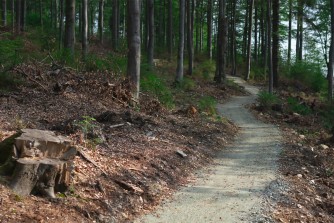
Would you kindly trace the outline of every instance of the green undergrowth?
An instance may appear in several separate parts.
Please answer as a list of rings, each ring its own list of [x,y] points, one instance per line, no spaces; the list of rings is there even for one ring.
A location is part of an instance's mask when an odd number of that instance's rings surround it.
[[[147,64],[143,64],[141,70],[141,90],[150,94],[151,94],[157,98],[162,104],[168,108],[172,108],[175,106],[172,92],[170,88],[167,84],[165,80],[158,76],[154,71],[154,70],[148,68]]]
[[[324,91],[327,89],[327,81],[323,73],[322,73],[320,65],[312,63],[306,62],[297,62],[293,64],[292,64],[290,68],[291,69],[285,69],[285,72],[282,72],[283,76],[294,80],[299,81],[304,84],[308,87],[315,92],[319,92]]]
[[[279,98],[274,94],[264,91],[260,91],[258,95],[258,101],[261,107],[263,107],[265,109],[269,109],[274,105],[281,102],[280,101]]]
[[[303,115],[308,115],[312,113],[312,111],[310,107],[304,104],[301,104],[296,98],[290,97],[288,98],[287,99],[288,107],[291,112],[294,112]]]
[[[206,113],[210,116],[213,116],[217,114],[216,109],[217,102],[215,98],[211,96],[204,96],[200,98],[198,102],[198,107],[200,110],[201,111]]]

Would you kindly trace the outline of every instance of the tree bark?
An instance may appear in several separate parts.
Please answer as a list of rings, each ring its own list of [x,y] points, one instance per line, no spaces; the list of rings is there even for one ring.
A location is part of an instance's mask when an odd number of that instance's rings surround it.
[[[250,76],[251,64],[251,50],[252,32],[253,14],[253,12],[254,0],[248,0],[250,1],[249,3],[248,26],[248,30],[247,53],[247,67],[245,80],[249,80]]]
[[[154,0],[147,0],[148,20],[148,42],[147,46],[148,58],[148,64],[150,68],[153,68],[154,64],[153,65],[154,53]]]
[[[25,31],[26,27],[26,12],[27,4],[26,0],[21,0],[21,15],[20,28],[22,32]]]
[[[72,57],[74,56],[74,52],[75,36],[75,0],[65,0],[66,4],[65,14],[66,18],[65,23],[64,45],[64,49],[65,48],[70,51],[69,52]]]
[[[16,0],[16,22],[15,20],[16,24],[16,33],[19,34],[20,34],[21,30],[21,15],[22,11],[21,9],[22,3],[21,5],[21,0]]]
[[[273,0],[272,7],[273,11],[272,22],[272,29],[273,27],[272,33],[272,49],[273,69],[273,87],[277,88],[279,84],[279,73],[278,75],[279,69],[279,59],[280,61],[279,54],[279,6],[280,8],[279,0]]]
[[[103,35],[104,19],[104,0],[100,0],[99,3],[99,10],[98,23],[98,27],[99,37],[100,43],[103,43]]]
[[[140,0],[127,0],[128,12],[127,32],[128,38],[128,55],[127,74],[130,81],[132,93],[134,98],[137,99],[139,98],[140,76],[140,65],[141,51],[140,22]]]
[[[193,40],[193,28],[194,10],[194,0],[190,1],[187,1],[188,6],[187,7],[187,41],[188,59],[188,74],[191,75],[192,75],[193,71],[193,57],[194,53]]]
[[[330,0],[331,16],[331,39],[329,56],[329,60],[328,79],[328,99],[332,104],[333,102],[333,87],[334,89],[333,82],[334,64],[334,0]]]
[[[303,11],[304,4],[304,0],[298,0],[297,18],[297,28],[296,45],[296,59],[297,61],[301,61],[302,60],[303,50],[303,17],[304,9]]]
[[[120,20],[119,13],[119,1],[117,0],[113,0],[112,11],[112,20],[111,24],[112,38],[112,46],[114,50],[117,50],[118,45],[119,31],[119,18]]]
[[[173,0],[168,0],[168,23],[167,42],[168,46],[167,44],[169,55],[169,60],[173,59],[172,58],[173,52]]]
[[[2,0],[2,14],[1,12],[2,24],[3,26],[7,26],[7,7],[6,0]]]
[[[225,53],[227,42],[227,33],[228,25],[227,20],[225,17],[225,8],[226,4],[225,0],[219,0],[219,7],[218,22],[218,26],[217,47],[217,53],[216,66],[216,70],[214,79],[217,83],[221,83],[225,80],[226,76],[225,71]]]
[[[292,0],[289,0],[289,9],[288,20],[289,18],[288,27],[288,44],[287,61],[289,67],[291,63],[291,47],[292,31]]]
[[[236,40],[236,0],[233,1],[232,14],[232,30],[231,28],[232,34],[232,39],[231,43],[232,47],[231,46],[232,54],[232,76],[236,76],[236,57],[237,53]]]
[[[59,17],[59,51],[62,48],[64,32],[64,21],[63,23],[64,17],[64,0],[60,0],[59,5],[60,10]]]
[[[272,37],[271,24],[272,26],[271,19],[271,0],[267,0],[267,40],[268,58],[268,67],[269,85],[269,93],[273,94],[273,74],[272,57]]]
[[[176,81],[177,83],[181,83],[183,80],[183,69],[184,51],[184,36],[185,18],[185,0],[181,0],[179,1],[180,7],[179,5],[180,10],[179,15],[179,38],[178,53],[177,64],[176,77]]]
[[[83,59],[85,60],[87,56],[88,52],[88,0],[82,0],[82,35],[82,49]]]

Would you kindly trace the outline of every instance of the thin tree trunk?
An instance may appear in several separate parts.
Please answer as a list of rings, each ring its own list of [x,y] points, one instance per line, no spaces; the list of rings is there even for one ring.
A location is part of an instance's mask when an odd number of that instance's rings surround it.
[[[212,0],[208,0],[207,19],[207,45],[208,55],[209,59],[212,59]]]
[[[269,85],[269,93],[273,94],[273,74],[272,57],[272,48],[271,39],[272,35],[271,26],[271,0],[267,0],[267,40],[268,58],[268,67]]]
[[[1,12],[2,24],[3,26],[7,26],[7,7],[6,0],[2,0],[2,14]]]
[[[273,68],[273,85],[276,89],[278,87],[279,83],[278,69],[279,63],[279,6],[280,8],[279,0],[273,0],[272,6],[273,10],[273,14],[272,19],[273,17],[272,24],[273,31],[272,36],[272,50]]]
[[[179,2],[180,6],[179,19],[179,39],[178,54],[177,63],[176,78],[176,82],[179,83],[183,81],[183,69],[184,51],[184,41],[185,35],[184,37],[185,18],[185,0],[180,0]]]
[[[256,4],[255,7],[254,24],[255,27],[254,32],[254,59],[257,64],[258,58],[258,4]]]
[[[233,1],[232,18],[233,16],[232,25],[232,58],[232,76],[236,76],[236,53],[237,55],[236,46],[236,0]]]
[[[253,16],[253,12],[254,0],[250,0],[249,9],[248,33],[247,53],[247,66],[246,75],[245,79],[248,80],[250,78],[251,62],[251,50],[252,32],[252,28]]]
[[[140,0],[127,0],[128,12],[127,32],[128,38],[128,57],[127,74],[130,81],[132,93],[134,98],[137,99],[139,98],[140,76],[140,66],[141,50],[140,45],[141,47],[140,26]]]
[[[39,13],[40,19],[39,17],[40,21],[40,25],[43,29],[43,1],[41,0],[39,2]]]
[[[82,35],[82,49],[83,59],[85,60],[87,56],[88,52],[88,0],[82,0]]]
[[[225,53],[227,41],[227,31],[228,27],[227,20],[225,17],[225,0],[219,0],[219,4],[218,25],[218,29],[217,46],[217,50],[216,69],[215,76],[214,80],[218,83],[222,83],[225,79],[226,76],[225,71]]]
[[[194,19],[193,12],[194,2],[193,0],[191,1],[186,1],[188,2],[187,11],[187,41],[188,59],[188,74],[191,75],[192,75],[193,71],[193,56],[194,52],[193,43],[193,17]]]
[[[21,12],[22,12],[21,8],[22,4],[21,6],[21,0],[16,0],[16,32],[18,35],[21,31]]]
[[[65,14],[66,18],[65,25],[64,46],[67,50],[68,49],[72,57],[74,56],[74,52],[75,34],[75,0],[65,0],[66,4]]]
[[[60,0],[59,5],[60,10],[59,19],[59,51],[62,48],[64,32],[64,21],[63,23],[64,17],[64,0]]]
[[[334,64],[334,0],[330,0],[331,14],[331,39],[329,60],[328,79],[328,99],[332,104],[333,102],[333,82]]]
[[[119,24],[119,1],[117,0],[113,0],[112,11],[112,45],[113,49],[116,50],[118,46],[118,42]]]
[[[103,35],[104,19],[104,0],[100,0],[99,3],[99,10],[98,23],[98,27],[99,37],[100,43],[103,43]]]
[[[20,28],[22,32],[24,32],[26,28],[26,15],[27,1],[25,0],[21,0],[21,15]]]
[[[297,18],[297,29],[296,46],[296,59],[297,61],[301,61],[302,60],[303,50],[303,9],[304,5],[303,0],[298,0]]]
[[[173,59],[172,58],[173,50],[173,0],[168,0],[168,29],[167,40],[169,56],[169,60]]]
[[[16,32],[15,31],[15,0],[11,0],[11,12],[12,26],[12,33]]]
[[[289,0],[289,13],[288,18],[289,16],[288,34],[288,44],[287,61],[289,67],[291,63],[291,46],[292,30],[292,0]]]
[[[154,53],[154,0],[147,0],[148,19],[148,43],[147,47],[148,57],[148,64],[150,68],[152,68],[154,64],[153,65]]]
[[[246,0],[246,8],[245,19],[245,23],[243,37],[242,53],[243,59],[246,57],[247,49],[247,33],[248,29],[249,13],[249,0]]]

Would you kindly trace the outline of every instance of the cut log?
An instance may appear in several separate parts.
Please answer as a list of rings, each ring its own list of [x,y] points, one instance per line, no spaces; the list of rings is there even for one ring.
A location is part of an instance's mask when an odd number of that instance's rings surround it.
[[[14,144],[17,151],[17,159],[15,168],[10,185],[14,192],[21,196],[27,196],[34,189],[46,196],[54,198],[55,196],[55,191],[65,191],[71,183],[70,175],[73,168],[73,160],[77,152],[76,147],[72,146],[70,140],[62,136],[58,136],[54,133],[50,131],[45,131],[33,129],[23,129],[21,136],[17,137]]]

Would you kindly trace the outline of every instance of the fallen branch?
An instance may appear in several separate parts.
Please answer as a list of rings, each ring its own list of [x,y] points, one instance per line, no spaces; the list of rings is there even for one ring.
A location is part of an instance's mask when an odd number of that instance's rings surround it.
[[[48,91],[48,89],[43,85],[34,79],[32,78],[24,72],[24,71],[17,68],[14,68],[14,72],[15,71],[23,75],[29,79],[31,81],[37,84],[41,87],[46,91]]]
[[[96,162],[89,158],[87,154],[81,150],[78,149],[78,153],[83,159],[92,164],[102,172],[104,176],[107,176],[107,174]]]

